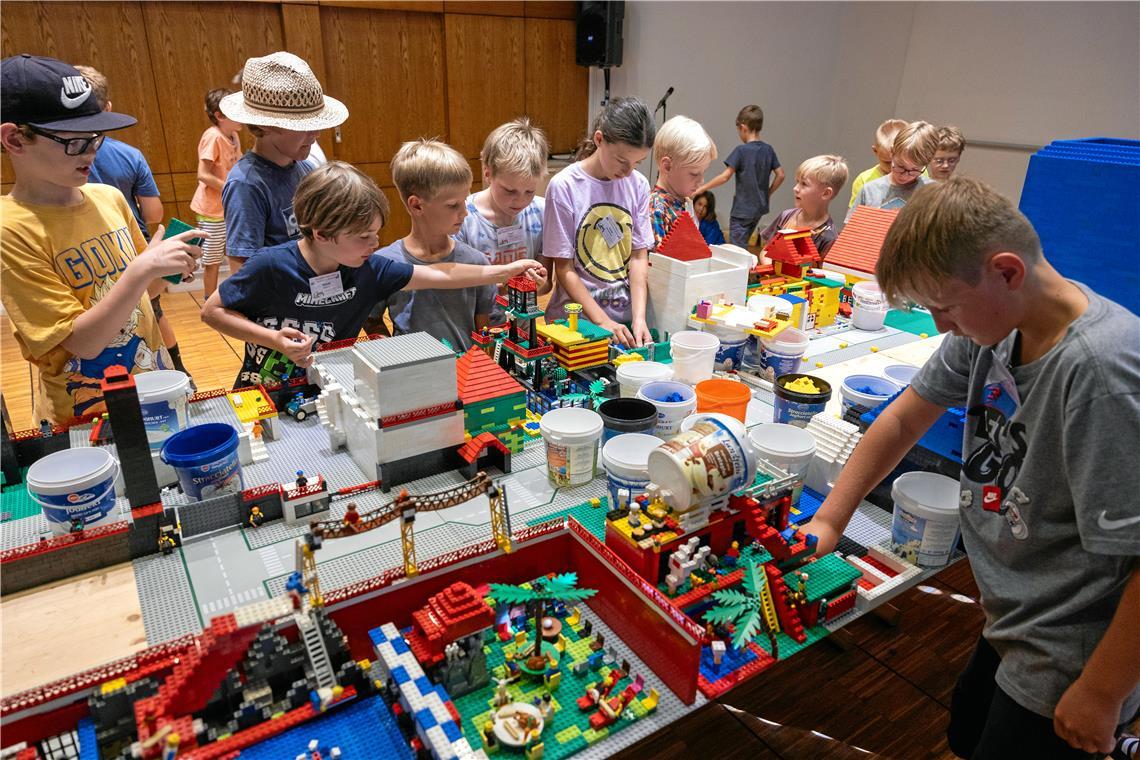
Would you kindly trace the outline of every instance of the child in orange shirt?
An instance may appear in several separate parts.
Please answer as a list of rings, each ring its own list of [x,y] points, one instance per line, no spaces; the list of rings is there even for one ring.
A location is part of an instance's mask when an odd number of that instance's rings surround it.
[[[190,206],[197,216],[198,227],[210,233],[210,239],[203,244],[204,298],[208,299],[217,287],[219,268],[225,254],[226,229],[223,214],[221,191],[230,170],[240,157],[241,149],[238,133],[241,129],[241,124],[225,117],[219,109],[221,99],[232,92],[227,89],[212,89],[205,96],[205,111],[212,124],[201,136],[198,146],[198,185]]]

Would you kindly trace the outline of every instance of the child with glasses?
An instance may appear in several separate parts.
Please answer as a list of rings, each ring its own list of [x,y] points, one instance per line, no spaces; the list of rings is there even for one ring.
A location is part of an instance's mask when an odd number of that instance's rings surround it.
[[[9,195],[0,198],[0,297],[12,322],[22,355],[38,368],[38,382],[33,397],[33,419],[61,423],[75,417],[105,411],[100,383],[107,366],[121,365],[131,372],[175,368],[161,338],[146,290],[161,276],[192,273],[201,250],[187,241],[205,235],[197,229],[163,240],[160,226],[148,247],[122,193],[110,186],[88,183],[95,155],[107,132],[135,125],[135,118],[105,110],[85,78],[74,67],[52,58],[18,55],[0,61],[0,145],[10,158],[16,180]]]
[[[893,143],[890,173],[886,176],[867,183],[860,190],[855,202],[849,210],[845,222],[850,220],[855,208],[862,205],[876,208],[899,209],[906,205],[915,190],[934,180],[921,175],[934,156],[938,146],[938,129],[925,121],[916,121],[909,124],[899,132]]]
[[[956,170],[965,147],[965,139],[959,128],[951,124],[938,128],[938,148],[929,164],[929,174],[933,179],[942,180],[949,179]]]

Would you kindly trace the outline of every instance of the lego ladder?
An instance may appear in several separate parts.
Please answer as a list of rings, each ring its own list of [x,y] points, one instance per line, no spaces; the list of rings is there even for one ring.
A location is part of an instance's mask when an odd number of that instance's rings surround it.
[[[318,622],[314,616],[297,614],[294,618],[297,624],[319,688],[330,688],[336,685],[335,677]]]
[[[500,486],[495,488],[489,493],[489,497],[492,534],[497,545],[503,552],[508,554],[512,551],[509,516],[505,486]]]
[[[774,632],[780,630],[778,619],[769,584],[767,574],[759,573],[760,586],[759,591],[762,613],[769,630]]]

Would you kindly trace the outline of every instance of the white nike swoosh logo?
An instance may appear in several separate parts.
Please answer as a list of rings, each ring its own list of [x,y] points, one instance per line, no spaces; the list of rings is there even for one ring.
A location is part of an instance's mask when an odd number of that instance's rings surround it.
[[[1101,529],[1111,531],[1119,529],[1133,524],[1140,523],[1140,515],[1132,517],[1113,520],[1108,518],[1106,509],[1102,511],[1098,518],[1098,525]]]
[[[91,90],[89,89],[80,95],[73,97],[69,97],[61,86],[61,102],[64,107],[69,109],[73,109],[84,103],[91,93]]]

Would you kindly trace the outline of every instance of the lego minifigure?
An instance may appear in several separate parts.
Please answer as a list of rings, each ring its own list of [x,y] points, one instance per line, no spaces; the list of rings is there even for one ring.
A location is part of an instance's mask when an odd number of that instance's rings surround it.
[[[347,504],[345,515],[343,517],[343,524],[348,528],[355,532],[359,531],[361,527],[361,518],[357,510],[357,505],[354,501]]]
[[[41,419],[39,423],[40,430],[42,437],[51,437],[53,434],[53,427],[50,422],[46,419]]]
[[[84,529],[84,520],[80,517],[76,516],[71,518],[69,532],[73,533],[82,532]]]
[[[255,440],[261,440],[263,433],[263,427],[259,419],[253,423],[252,430],[252,435]]]
[[[248,524],[253,528],[259,527],[265,522],[265,517],[258,505],[253,505],[250,510],[248,520]]]
[[[180,736],[177,732],[173,732],[167,735],[162,752],[162,760],[173,760],[177,757],[180,740]]]
[[[286,593],[292,598],[294,609],[301,609],[302,603],[302,596],[308,593],[308,589],[304,586],[302,577],[300,572],[293,571],[288,578],[285,587]]]
[[[498,708],[510,703],[512,700],[507,688],[508,684],[508,679],[497,679],[494,701],[494,705]]]
[[[158,538],[158,546],[163,555],[170,555],[176,547],[176,542],[167,530],[163,529]]]
[[[296,476],[295,487],[299,489],[307,487],[308,481],[303,471],[304,470],[296,470]]]

